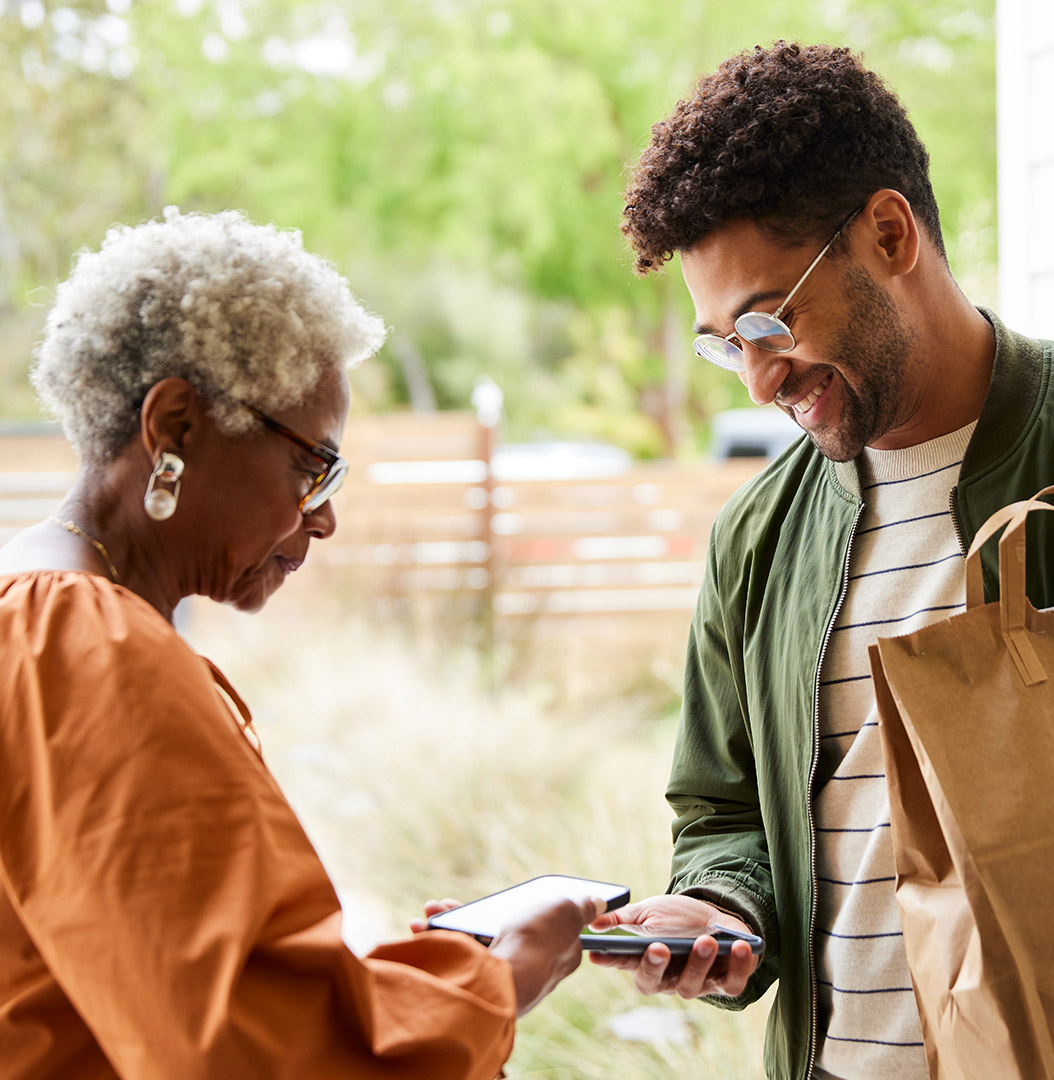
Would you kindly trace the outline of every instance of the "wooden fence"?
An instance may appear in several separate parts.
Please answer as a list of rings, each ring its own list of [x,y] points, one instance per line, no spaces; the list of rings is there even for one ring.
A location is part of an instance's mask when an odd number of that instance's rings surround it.
[[[647,655],[679,663],[714,517],[732,492],[764,464],[763,459],[638,463],[598,470],[574,459],[545,471],[504,473],[491,445],[492,433],[470,413],[352,415],[342,449],[350,464],[348,480],[334,500],[339,523],[335,536],[315,549],[303,573],[317,587],[426,626],[473,627],[487,643],[514,653],[510,662],[520,669],[596,670],[598,658],[614,679]],[[77,465],[58,433],[9,429],[0,432],[0,538],[53,512]]]
[[[48,425],[7,421],[0,423],[0,544],[6,542],[15,532],[54,513],[71,484],[77,469],[77,460],[71,448],[55,425]]]
[[[608,677],[613,685],[632,680],[651,658],[679,666],[714,518],[731,493],[765,463],[761,460],[629,463],[624,468],[588,476],[593,465],[570,459],[566,471],[556,456],[556,470],[503,469],[500,454],[487,467],[491,452],[487,432],[470,413],[352,417],[343,448],[352,463],[348,481],[338,497],[338,533],[320,549],[316,573],[324,566],[343,572],[369,602],[430,625],[452,626],[474,618],[487,641],[508,653],[507,665],[523,671],[562,671],[566,679]]]

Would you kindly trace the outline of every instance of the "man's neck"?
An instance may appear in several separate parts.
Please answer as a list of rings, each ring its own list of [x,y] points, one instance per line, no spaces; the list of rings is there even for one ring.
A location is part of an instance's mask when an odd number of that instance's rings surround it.
[[[875,449],[892,450],[925,443],[958,430],[979,418],[988,391],[995,355],[995,334],[987,319],[967,300],[949,273],[930,275],[928,289],[923,276],[915,282],[918,287],[912,298],[913,323],[916,329],[913,361],[916,378],[900,421],[893,430],[868,445]]]

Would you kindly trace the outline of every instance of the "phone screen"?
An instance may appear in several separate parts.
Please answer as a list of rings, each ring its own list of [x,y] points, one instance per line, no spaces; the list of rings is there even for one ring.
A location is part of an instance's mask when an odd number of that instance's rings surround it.
[[[622,885],[561,875],[548,875],[538,877],[430,918],[429,928],[454,930],[470,934],[487,943],[504,927],[540,908],[563,899],[580,900],[595,896],[605,898],[608,911],[628,903],[629,889]]]

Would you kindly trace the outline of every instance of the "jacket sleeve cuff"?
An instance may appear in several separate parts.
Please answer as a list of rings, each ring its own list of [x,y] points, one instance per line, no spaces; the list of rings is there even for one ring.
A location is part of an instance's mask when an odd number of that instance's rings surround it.
[[[772,904],[764,897],[735,877],[721,875],[701,879],[677,892],[705,901],[716,908],[740,919],[748,925],[752,932],[763,938],[766,944],[765,952],[742,994],[734,998],[721,995],[707,995],[700,999],[721,1008],[732,1010],[739,1010],[759,999],[775,979],[778,972],[778,924]]]

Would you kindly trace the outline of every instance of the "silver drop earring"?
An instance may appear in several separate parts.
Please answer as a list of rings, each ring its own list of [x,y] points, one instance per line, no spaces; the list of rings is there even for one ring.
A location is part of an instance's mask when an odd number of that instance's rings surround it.
[[[144,509],[148,516],[155,521],[163,521],[169,519],[176,510],[181,483],[181,475],[184,469],[184,460],[175,453],[162,452],[154,466],[144,498]]]

